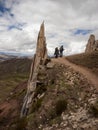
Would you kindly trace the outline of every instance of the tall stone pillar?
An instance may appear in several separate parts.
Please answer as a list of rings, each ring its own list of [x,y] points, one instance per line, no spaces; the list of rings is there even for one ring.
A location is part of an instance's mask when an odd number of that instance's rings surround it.
[[[35,90],[37,86],[37,78],[39,70],[39,66],[42,65],[44,65],[45,61],[47,58],[47,54],[46,41],[45,34],[44,25],[44,21],[41,25],[37,40],[36,54],[35,55],[32,63],[31,68],[30,74],[27,87],[27,93],[24,99],[24,101],[21,112],[21,117],[26,116],[29,112],[30,108],[33,103],[34,100]]]

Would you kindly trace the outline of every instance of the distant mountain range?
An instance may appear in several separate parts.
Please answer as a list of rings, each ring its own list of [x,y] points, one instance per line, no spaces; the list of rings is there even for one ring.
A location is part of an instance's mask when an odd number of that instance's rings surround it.
[[[10,59],[17,58],[24,58],[24,57],[32,59],[30,58],[34,57],[30,54],[25,54],[17,52],[13,52],[5,51],[7,52],[0,51],[0,62]]]

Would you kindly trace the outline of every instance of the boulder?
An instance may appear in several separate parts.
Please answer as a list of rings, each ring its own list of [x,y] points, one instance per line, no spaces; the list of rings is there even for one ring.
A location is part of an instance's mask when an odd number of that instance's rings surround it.
[[[46,65],[47,69],[52,69],[54,67],[54,63],[50,62]]]

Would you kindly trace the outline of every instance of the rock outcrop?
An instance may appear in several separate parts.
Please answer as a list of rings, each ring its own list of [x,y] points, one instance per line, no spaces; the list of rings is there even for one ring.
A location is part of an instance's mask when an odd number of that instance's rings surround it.
[[[48,82],[47,89],[44,93],[44,95],[41,101],[41,104],[38,110],[35,112],[30,113],[29,117],[30,117],[27,128],[29,128],[26,130],[97,130],[98,128],[98,118],[96,117],[98,114],[96,114],[94,115],[97,105],[96,103],[98,98],[98,93],[96,89],[94,87],[83,75],[78,72],[74,70],[69,66],[66,66],[62,64],[57,63],[52,60],[52,62],[50,62],[55,64],[51,70],[49,66],[49,68],[47,71],[48,76],[49,74]],[[92,108],[94,107],[95,109]]]
[[[33,62],[31,66],[31,70],[30,75],[28,82],[27,89],[27,93],[24,99],[23,107],[22,108],[21,113],[21,117],[25,116],[29,113],[30,109],[30,108],[32,105],[34,101],[35,96],[35,92],[37,85],[37,78],[39,70],[40,65],[43,66],[44,66],[45,62],[47,58],[47,54],[46,41],[44,30],[44,22],[43,22],[40,28],[39,34],[38,35],[37,44],[36,53],[34,57]]]
[[[85,52],[88,53],[90,53],[94,51],[98,51],[98,40],[95,40],[95,37],[92,33],[92,36],[91,34],[87,44]]]

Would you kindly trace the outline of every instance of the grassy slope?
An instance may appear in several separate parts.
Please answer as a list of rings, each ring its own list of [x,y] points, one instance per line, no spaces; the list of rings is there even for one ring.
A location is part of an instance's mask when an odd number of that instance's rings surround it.
[[[30,68],[32,60],[26,58],[20,59],[13,58],[15,59],[8,60],[0,63],[0,124],[3,124],[1,125],[0,126],[0,130],[2,130],[6,129],[6,123],[7,125],[9,124],[15,120],[16,121],[17,121],[19,116],[22,104],[23,99],[26,92],[27,82],[29,76]]]
[[[0,63],[0,93],[1,91],[0,96],[0,102],[1,102],[7,98],[7,96],[9,96],[13,90],[18,84],[27,80],[29,75],[30,68],[31,62],[32,61],[26,58],[22,59],[13,59]]]
[[[70,61],[78,65],[80,65],[86,67],[90,69],[97,75],[98,75],[98,52],[93,52],[95,53],[87,53],[89,54],[85,53],[80,54],[69,56],[65,57]]]

